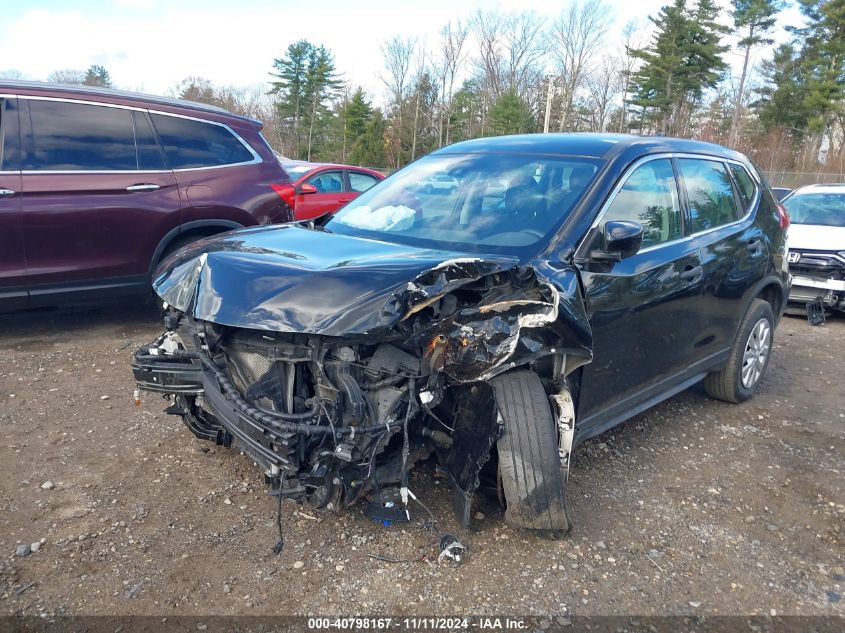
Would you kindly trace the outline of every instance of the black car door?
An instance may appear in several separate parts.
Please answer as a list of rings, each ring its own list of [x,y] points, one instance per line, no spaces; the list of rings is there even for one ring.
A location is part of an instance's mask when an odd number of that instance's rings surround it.
[[[690,375],[689,363],[696,334],[701,328],[699,304],[701,294],[702,266],[698,247],[686,239],[680,192],[671,157],[662,156],[648,159],[632,169],[620,186],[612,194],[593,230],[600,233],[607,221],[626,220],[640,223],[644,228],[643,245],[639,252],[620,261],[606,261],[579,251],[579,260],[593,336],[594,361],[583,368],[578,407],[579,433],[590,437],[644,408],[673,388],[681,388]]]
[[[682,192],[687,201],[689,216],[688,226],[691,237],[691,245],[699,249],[702,257],[703,291],[701,304],[702,328],[697,334],[691,361],[711,364],[726,356],[733,342],[748,294],[758,281],[765,276],[769,261],[768,244],[760,226],[754,222],[751,211],[759,199],[759,191],[743,167],[717,158],[699,157],[679,157],[676,161]]]
[[[0,300],[5,307],[12,308],[24,307],[27,302],[27,293],[25,289],[26,266],[23,231],[23,221],[21,201],[21,174],[19,160],[20,149],[19,122],[16,98],[0,98]]]

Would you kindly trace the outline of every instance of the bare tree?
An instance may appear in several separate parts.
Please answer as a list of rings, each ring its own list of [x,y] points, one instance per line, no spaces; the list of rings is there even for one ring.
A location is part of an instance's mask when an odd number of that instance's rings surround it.
[[[523,98],[534,95],[534,88],[543,77],[543,59],[546,53],[542,20],[532,11],[509,13],[478,10],[472,19],[471,26],[478,49],[478,57],[474,59],[476,80],[481,90],[481,135],[486,131],[487,113],[494,102],[505,93],[514,92]],[[529,108],[534,110],[533,104],[528,103]]]
[[[474,63],[481,77],[485,90],[493,100],[511,89],[519,93],[533,84],[537,76],[542,74],[541,62],[545,52],[542,29],[542,20],[532,11],[505,14],[497,12],[479,10],[472,19],[472,29],[477,42],[479,56]]]
[[[582,85],[593,58],[603,42],[611,21],[608,7],[600,0],[573,0],[567,9],[563,10],[553,26],[552,33],[555,55],[558,61],[561,78],[561,88],[562,98],[559,128],[562,132],[567,129],[572,115],[572,108],[576,93]]]
[[[611,55],[603,58],[601,64],[585,78],[588,95],[587,103],[591,120],[591,131],[605,132],[610,119],[611,108],[622,92],[623,86],[623,78],[620,72],[621,61],[617,56]]]
[[[409,38],[405,39],[395,35],[391,40],[384,42],[381,48],[384,59],[386,73],[381,75],[382,80],[388,90],[391,100],[395,107],[397,120],[396,138],[395,167],[401,166],[402,135],[402,108],[411,62],[415,47],[415,41]]]
[[[442,146],[449,143],[451,124],[452,105],[456,78],[466,59],[466,52],[465,45],[469,31],[468,26],[457,20],[454,25],[451,21],[441,30],[441,61],[435,68],[436,75],[440,82],[440,105],[438,113],[438,145]]]
[[[63,84],[77,85],[81,85],[84,83],[86,76],[86,72],[81,70],[71,69],[58,69],[49,74],[47,80],[51,82]]]
[[[622,33],[623,40],[622,51],[619,57],[620,64],[622,103],[618,129],[617,131],[621,133],[625,131],[625,127],[627,123],[627,105],[626,101],[630,92],[632,77],[637,64],[637,59],[632,55],[632,51],[643,47],[643,40],[641,36],[640,23],[634,19],[626,23]]]
[[[415,82],[418,87],[415,100],[412,137],[412,142],[410,160],[412,161],[416,158],[417,136],[419,126],[420,104],[421,91],[419,89],[419,83],[421,78],[426,72],[426,60],[427,52],[424,45],[418,48],[418,52],[416,60]]]
[[[0,71],[0,79],[17,80],[22,80],[27,78],[26,74],[18,70],[14,69],[9,69]]]

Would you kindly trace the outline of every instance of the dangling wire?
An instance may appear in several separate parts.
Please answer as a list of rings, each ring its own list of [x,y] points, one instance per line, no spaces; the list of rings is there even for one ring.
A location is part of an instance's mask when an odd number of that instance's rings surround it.
[[[278,502],[277,509],[277,524],[279,535],[279,539],[273,549],[275,555],[280,555],[284,548],[285,543],[282,525],[282,503],[281,484],[281,480],[279,480]]]

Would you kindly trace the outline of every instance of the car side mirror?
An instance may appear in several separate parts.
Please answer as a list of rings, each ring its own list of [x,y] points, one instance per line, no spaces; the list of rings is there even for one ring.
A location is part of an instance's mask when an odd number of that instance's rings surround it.
[[[319,193],[317,189],[313,184],[305,183],[298,187],[297,193],[302,194],[314,194]]]
[[[613,259],[620,260],[635,254],[641,249],[644,232],[643,226],[637,222],[625,221],[609,221],[604,224],[602,235],[602,243],[601,250]]]

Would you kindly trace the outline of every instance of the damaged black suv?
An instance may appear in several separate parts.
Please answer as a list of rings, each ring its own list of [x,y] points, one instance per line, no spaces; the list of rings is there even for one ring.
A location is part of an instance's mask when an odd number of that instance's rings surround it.
[[[157,272],[154,288],[165,304],[165,334],[135,354],[134,371],[139,388],[173,396],[168,412],[180,416],[195,435],[243,451],[262,468],[275,494],[325,507],[346,506],[365,496],[377,503],[390,493],[398,508],[412,497],[407,472],[416,463],[433,457],[450,476],[453,507],[466,525],[482,468],[497,468],[509,525],[565,533],[570,525],[564,489],[573,447],[701,380],[710,395],[734,403],[751,397],[769,363],[773,333],[788,294],[785,236],[788,218],[759,174],[744,156],[714,145],[677,139],[605,135],[528,135],[467,141],[443,148],[413,163],[355,199],[322,226],[307,223],[246,229],[207,239],[170,257]],[[419,185],[443,176],[457,184],[448,190],[429,190]]]

